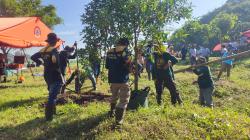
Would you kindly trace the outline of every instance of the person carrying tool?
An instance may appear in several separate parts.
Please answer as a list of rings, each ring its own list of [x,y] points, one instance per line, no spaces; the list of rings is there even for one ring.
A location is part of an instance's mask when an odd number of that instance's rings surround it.
[[[72,47],[68,46],[65,47],[64,50],[63,50],[59,53],[60,63],[61,73],[62,71],[63,76],[65,76],[66,72],[66,68],[69,63],[69,59],[75,59],[76,57],[76,48],[77,44],[76,41]]]
[[[115,48],[110,49],[107,53],[106,64],[105,66],[108,71],[108,82],[111,84],[110,89],[111,87],[112,97],[110,103],[110,109],[109,114],[110,118],[115,116],[115,124],[118,128],[122,125],[124,116],[125,115],[125,111],[130,98],[130,88],[128,83],[129,79],[130,67],[131,63],[132,63],[130,58],[129,57],[129,50],[128,52],[129,40],[126,38],[120,38]],[[119,99],[119,103],[117,105],[117,103]]]
[[[233,64],[233,59],[229,59],[224,61],[223,60],[220,71],[217,77],[217,80],[220,80],[220,78],[223,72],[226,71],[227,73],[227,79],[229,79],[231,71]],[[222,54],[222,58],[225,58],[231,55],[234,55],[233,50],[228,50],[230,51],[225,51],[223,55]]]
[[[202,106],[211,107],[212,109],[213,105],[212,96],[214,89],[214,82],[213,82],[211,74],[210,69],[209,67],[205,65],[206,66],[200,66],[192,70],[198,76],[198,80],[193,82],[193,84],[198,83],[200,91],[199,98],[200,103]],[[199,57],[197,61],[198,66],[200,64],[206,63],[206,58],[204,57]]]
[[[167,87],[170,93],[171,97],[171,102],[174,106],[177,102],[181,105],[182,105],[182,100],[178,91],[176,88],[176,85],[174,81],[174,75],[172,69],[171,71],[171,67],[177,63],[178,61],[175,57],[171,55],[167,52],[166,51],[165,47],[160,43],[156,44],[158,45],[155,45],[154,59],[153,74],[153,79],[155,82],[155,86],[157,94],[156,97],[157,102],[160,106],[162,103],[162,94],[165,86],[166,87]]]
[[[67,65],[69,64],[69,59],[75,59],[76,57],[76,49],[77,43],[75,42],[73,46],[73,47],[66,46],[59,54],[60,62],[60,67],[62,74],[65,80],[65,78]],[[64,94],[65,88],[66,87],[64,84],[61,90],[61,94]],[[75,51],[75,52],[73,55],[72,53]]]
[[[49,121],[53,120],[53,114],[57,113],[56,112],[56,99],[57,95],[60,91],[62,86],[64,83],[64,79],[60,68],[60,64],[59,53],[56,47],[56,44],[59,39],[58,39],[56,34],[54,33],[50,33],[47,35],[47,39],[46,42],[48,43],[48,47],[46,47],[42,49],[38,52],[31,56],[31,59],[35,62],[37,66],[44,65],[44,78],[46,83],[48,87],[49,93],[48,102],[45,109],[45,117],[47,121]],[[43,61],[39,60],[42,59]]]

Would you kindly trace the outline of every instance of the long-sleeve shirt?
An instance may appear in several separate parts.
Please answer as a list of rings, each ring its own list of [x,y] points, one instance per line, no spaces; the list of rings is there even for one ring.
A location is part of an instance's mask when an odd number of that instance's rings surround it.
[[[59,53],[55,47],[47,47],[45,48],[44,48],[38,52],[31,56],[31,58],[35,63],[36,61],[37,66],[42,65],[43,63],[44,67],[44,77],[47,84],[49,85],[55,82],[59,82],[63,83],[64,82],[63,77],[61,72],[60,67]]]
[[[207,66],[201,66],[197,68],[192,71],[197,75],[198,75],[198,84],[200,88],[204,89],[212,87],[214,87],[214,82],[213,82],[210,70],[211,69]]]
[[[174,75],[173,73],[172,66],[169,65],[166,69],[165,66],[169,64],[169,62],[171,62],[173,66],[174,65],[178,62],[177,58],[173,56],[166,52],[162,53],[163,54],[155,52],[154,55],[154,60],[155,62],[153,70],[153,78],[160,79],[167,79],[165,78],[170,77],[174,79]]]
[[[66,52],[68,51],[63,51],[65,50],[61,51],[59,54],[60,62],[60,68],[63,75],[64,76],[65,76],[67,64],[69,63],[69,59],[75,59],[76,57],[76,52],[72,55],[70,55]]]

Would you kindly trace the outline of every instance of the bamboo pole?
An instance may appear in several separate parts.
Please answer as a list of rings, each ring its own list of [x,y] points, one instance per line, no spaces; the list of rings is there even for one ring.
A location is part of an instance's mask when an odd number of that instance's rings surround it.
[[[243,52],[242,52],[235,55],[233,55],[223,58],[218,59],[211,61],[205,63],[192,66],[190,66],[186,68],[174,71],[175,75],[177,73],[184,72],[188,70],[202,66],[211,64],[223,61],[230,59],[239,58],[237,59],[248,57],[250,57],[250,50],[247,51]]]

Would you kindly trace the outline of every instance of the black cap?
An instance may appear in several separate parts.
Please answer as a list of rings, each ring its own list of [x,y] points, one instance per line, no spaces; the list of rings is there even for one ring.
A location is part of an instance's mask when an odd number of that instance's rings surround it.
[[[56,44],[58,40],[57,35],[54,33],[49,33],[47,36],[47,40],[44,40],[50,44],[48,45],[52,45],[52,46],[56,45]]]
[[[128,46],[130,43],[128,39],[129,38],[120,38],[118,42],[118,45],[123,45]]]

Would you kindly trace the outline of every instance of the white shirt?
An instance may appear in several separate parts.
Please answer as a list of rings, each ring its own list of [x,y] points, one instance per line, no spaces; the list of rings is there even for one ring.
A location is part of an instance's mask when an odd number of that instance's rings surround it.
[[[192,48],[189,50],[190,56],[196,57],[197,55],[197,50],[194,48]]]

